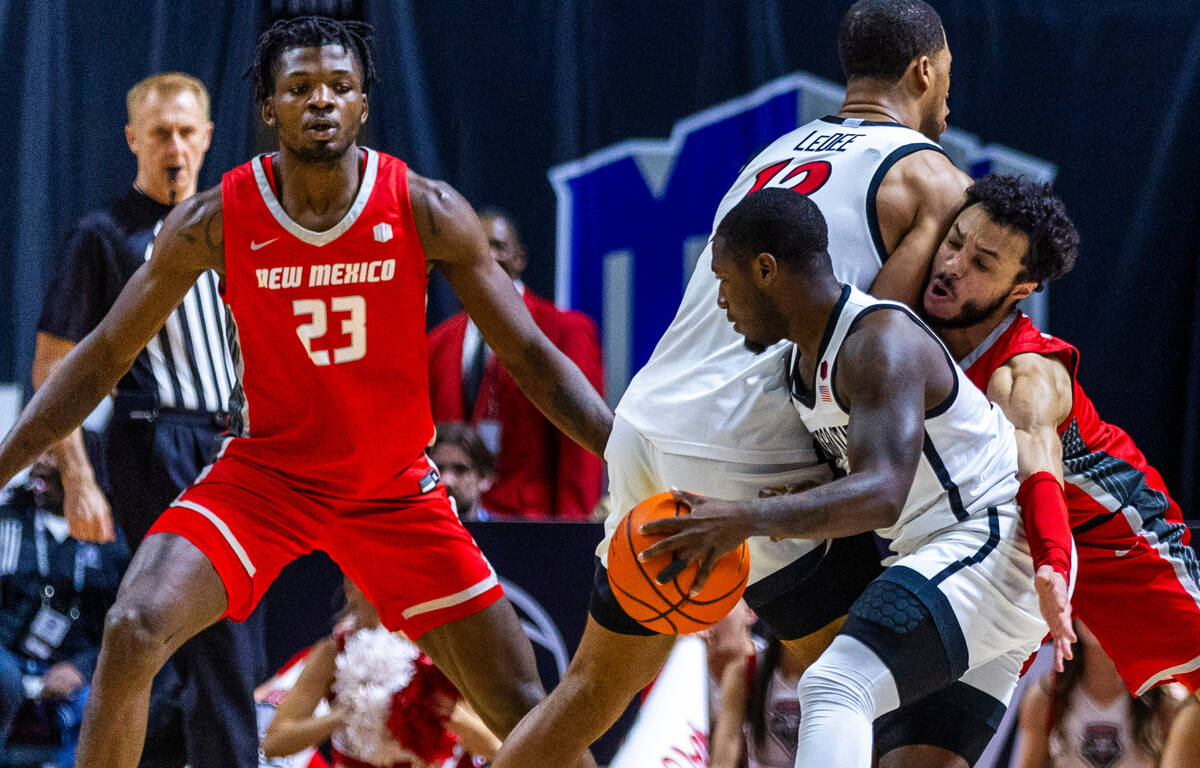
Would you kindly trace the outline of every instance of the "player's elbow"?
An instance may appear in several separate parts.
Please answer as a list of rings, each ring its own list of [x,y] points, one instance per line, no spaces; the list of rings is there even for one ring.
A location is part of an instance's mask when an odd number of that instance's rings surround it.
[[[889,528],[900,519],[908,494],[902,490],[904,486],[885,476],[880,476],[875,485],[874,491],[870,496],[870,501],[868,507],[873,529]]]
[[[505,367],[528,397],[532,390],[544,389],[548,392],[552,390],[557,359],[556,355],[557,351],[546,337],[539,333],[522,340],[514,352],[511,362],[507,359],[502,360]]]
[[[878,500],[873,511],[873,529],[889,528],[899,520],[904,505],[903,501],[886,495]]]

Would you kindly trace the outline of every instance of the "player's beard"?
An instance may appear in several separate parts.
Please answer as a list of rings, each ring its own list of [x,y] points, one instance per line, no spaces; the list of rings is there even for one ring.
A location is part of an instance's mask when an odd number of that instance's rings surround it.
[[[772,340],[754,339],[747,335],[743,335],[743,347],[755,355],[761,354],[784,338],[784,330],[787,326],[783,315],[778,308],[777,302],[770,295],[759,291],[755,303],[760,309],[758,316],[759,322],[771,329],[763,332],[773,337]]]
[[[320,165],[333,165],[344,157],[348,150],[356,142],[358,130],[347,130],[343,123],[343,129],[329,139],[312,142],[306,142],[303,133],[295,137],[294,143],[288,141],[281,133],[280,141],[285,145],[292,155],[303,162]]]
[[[337,162],[344,156],[352,142],[339,143],[333,140],[315,145],[295,147],[290,148],[293,155],[303,162],[314,164],[323,164],[330,165]]]
[[[744,348],[756,355],[760,354],[766,351],[769,346],[761,342],[752,340],[744,336],[743,341]]]
[[[952,317],[943,319],[930,316],[926,313],[922,312],[928,325],[936,329],[959,329],[973,326],[992,318],[1009,300],[1009,293],[1005,292],[996,299],[984,306],[972,301],[964,302],[957,314]]]

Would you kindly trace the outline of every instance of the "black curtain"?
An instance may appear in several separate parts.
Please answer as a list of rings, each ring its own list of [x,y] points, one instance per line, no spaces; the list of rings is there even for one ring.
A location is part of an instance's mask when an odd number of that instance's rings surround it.
[[[1200,488],[1200,234],[1198,224],[1200,149],[1195,128],[1200,112],[1200,3],[1175,0],[937,0],[955,59],[950,121],[977,135],[1059,164],[1058,187],[1083,234],[1083,255],[1076,270],[1050,291],[1050,327],[1082,349],[1081,379],[1104,417],[1128,430],[1165,476],[1186,511]],[[501,204],[517,217],[532,257],[526,281],[537,293],[552,295],[555,204],[546,169],[629,137],[666,137],[676,120],[798,69],[838,81],[835,31],[849,0],[603,0],[365,0],[364,16],[376,26],[381,80],[372,96],[371,144],[406,158],[418,172],[447,179],[477,205]],[[10,277],[0,292],[0,311],[9,331],[0,338],[0,361],[11,380],[27,382],[35,319],[53,250],[72,218],[112,197],[133,178],[134,164],[122,140],[124,90],[143,75],[170,67],[192,71],[213,90],[216,133],[202,180],[206,184],[251,153],[255,115],[249,83],[241,81],[263,13],[246,3],[92,2],[65,0],[0,0],[0,91],[10,109],[8,141],[0,142],[0,166],[7,182],[0,194],[0,270]],[[443,285],[435,287],[430,319],[441,319],[456,306]]]
[[[199,184],[202,189],[219,182],[221,172],[249,157],[252,139],[253,93],[241,76],[251,62],[260,14],[253,4],[229,1],[187,4],[163,0],[95,3],[82,0],[0,0],[0,100],[8,107],[7,136],[0,143],[0,212],[0,274],[7,276],[0,289],[0,314],[7,330],[0,337],[3,379],[28,384],[37,318],[57,249],[74,218],[121,195],[136,175],[136,162],[124,141],[125,92],[140,79],[160,71],[181,70],[197,76],[210,91],[215,132]]]

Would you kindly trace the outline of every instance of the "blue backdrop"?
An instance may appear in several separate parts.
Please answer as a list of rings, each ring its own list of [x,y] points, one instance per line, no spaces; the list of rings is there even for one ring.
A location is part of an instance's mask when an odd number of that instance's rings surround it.
[[[1200,144],[1192,138],[1200,107],[1200,6],[1185,0],[939,0],[955,61],[950,122],[984,137],[1058,164],[1058,185],[1085,239],[1079,268],[1050,294],[1053,329],[1083,349],[1081,379],[1105,417],[1126,427],[1165,475],[1185,509],[1200,486],[1200,312],[1197,227]],[[547,169],[632,137],[665,138],[677,120],[797,69],[838,80],[834,39],[847,0],[677,0],[648,3],[625,0],[365,0],[365,14],[378,28],[381,81],[372,99],[371,144],[409,159],[418,172],[446,178],[477,204],[500,203],[516,213],[531,249],[528,285],[543,295],[552,295],[555,201]],[[122,138],[124,90],[154,70],[183,69],[197,74],[213,90],[216,134],[202,178],[206,185],[253,152],[255,115],[250,84],[242,80],[264,12],[245,2],[0,0],[0,93],[10,111],[8,140],[0,142],[0,168],[7,182],[0,191],[0,322],[0,377],[27,382],[35,320],[55,247],[74,217],[114,196],[133,177],[134,165]],[[438,287],[430,311],[436,319],[454,304]]]

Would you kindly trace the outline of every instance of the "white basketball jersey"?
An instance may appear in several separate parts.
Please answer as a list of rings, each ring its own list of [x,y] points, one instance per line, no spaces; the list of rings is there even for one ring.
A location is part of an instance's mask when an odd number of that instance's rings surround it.
[[[698,260],[677,313],[646,365],[635,375],[618,406],[616,412],[663,451],[748,464],[805,464],[816,459],[800,422],[789,407],[784,372],[788,345],[783,342],[758,355],[749,352],[717,306],[718,283],[711,271],[711,240]],[[866,290],[887,257],[877,223],[875,194],[888,170],[901,158],[916,151],[941,149],[922,134],[897,124],[828,117],[811,122],[781,137],[755,156],[743,169],[717,209],[713,229],[744,196],[763,187],[791,188],[809,195],[823,213],[829,229],[829,250],[838,279]]]
[[[934,334],[904,304],[876,299],[847,285],[828,323],[813,371],[813,391],[808,391],[795,371],[797,354],[794,345],[789,355],[789,391],[795,408],[824,456],[844,472],[850,471],[847,455],[847,428],[851,417],[835,392],[836,361],[843,342],[860,317],[875,311],[901,311],[926,330],[945,352],[946,363],[955,374],[955,385],[947,400],[925,414],[925,437],[922,457],[900,517],[891,527],[877,531],[880,536],[892,540],[892,550],[902,555],[913,551],[932,536],[955,526],[978,527],[986,533],[988,507],[1002,507],[1000,514],[1015,514],[1017,456],[1014,429],[1001,410],[988,401],[985,395],[973,385]]]

